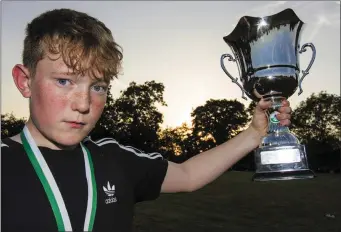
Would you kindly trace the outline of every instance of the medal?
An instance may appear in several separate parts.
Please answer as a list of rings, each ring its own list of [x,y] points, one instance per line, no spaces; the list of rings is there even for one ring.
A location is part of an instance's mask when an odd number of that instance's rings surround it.
[[[72,228],[70,220],[63,198],[61,194],[54,178],[44,158],[30,133],[26,125],[21,133],[21,139],[25,150],[33,167],[41,182],[43,186],[50,203],[57,223],[58,231],[72,231]],[[81,142],[80,144],[83,152],[88,189],[87,211],[86,212],[84,226],[84,231],[92,231],[97,207],[97,190],[92,159],[89,151]]]

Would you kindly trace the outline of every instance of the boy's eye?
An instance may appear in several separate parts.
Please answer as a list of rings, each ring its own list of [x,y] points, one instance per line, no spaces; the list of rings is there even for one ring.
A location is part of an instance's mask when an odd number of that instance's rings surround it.
[[[93,86],[93,90],[96,92],[103,93],[105,93],[107,89],[107,87],[102,86],[98,85],[94,85],[96,86]]]
[[[63,86],[67,85],[70,81],[66,79],[59,79],[57,80],[58,84],[59,84]]]

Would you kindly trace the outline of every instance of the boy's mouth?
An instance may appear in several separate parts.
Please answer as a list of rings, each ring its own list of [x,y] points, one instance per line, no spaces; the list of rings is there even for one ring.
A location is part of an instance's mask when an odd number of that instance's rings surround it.
[[[67,121],[65,122],[73,128],[80,128],[84,126],[86,124],[83,122],[71,121]]]

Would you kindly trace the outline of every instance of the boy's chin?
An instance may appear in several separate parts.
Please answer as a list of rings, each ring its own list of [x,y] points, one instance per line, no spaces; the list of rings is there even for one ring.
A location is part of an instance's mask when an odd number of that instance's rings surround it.
[[[73,148],[78,146],[80,143],[81,142],[82,142],[84,138],[83,137],[80,137],[76,138],[68,138],[56,139],[55,142],[59,145],[57,146],[63,149]]]

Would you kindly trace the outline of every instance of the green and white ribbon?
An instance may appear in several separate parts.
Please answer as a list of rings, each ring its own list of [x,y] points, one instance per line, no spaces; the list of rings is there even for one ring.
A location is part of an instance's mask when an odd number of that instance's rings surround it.
[[[271,123],[272,123],[276,124],[280,122],[277,118],[276,116],[278,113],[279,112],[275,111],[274,112],[270,114],[269,118]]]
[[[58,231],[72,231],[72,228],[70,220],[63,198],[61,194],[54,178],[44,158],[30,133],[26,125],[21,133],[21,139],[25,150],[30,160],[32,165],[42,184],[49,200],[56,219]],[[85,217],[84,227],[84,231],[92,231],[97,207],[97,188],[94,173],[94,169],[92,160],[91,155],[88,149],[81,143],[81,147],[84,155],[86,178],[87,178],[88,192],[87,209]]]

